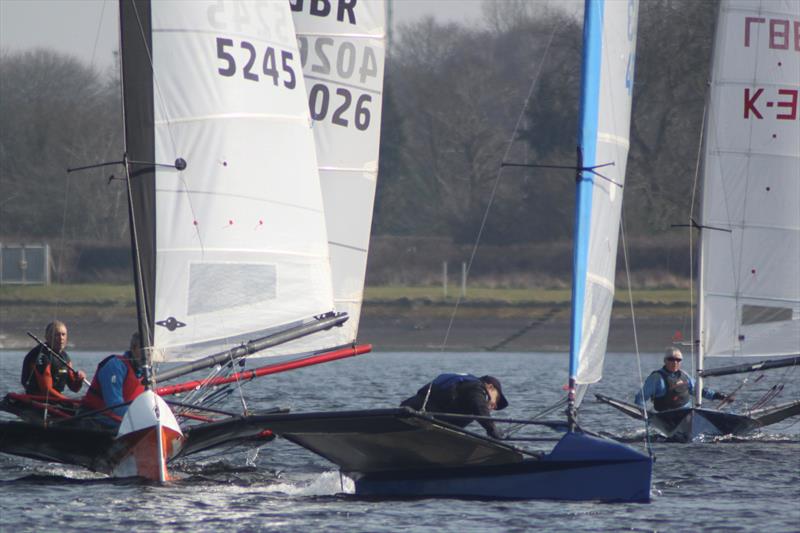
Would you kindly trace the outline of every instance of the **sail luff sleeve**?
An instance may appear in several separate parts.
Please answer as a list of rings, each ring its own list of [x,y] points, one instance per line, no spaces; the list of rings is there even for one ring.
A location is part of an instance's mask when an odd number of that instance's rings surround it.
[[[129,160],[140,162],[155,162],[153,72],[151,62],[152,41],[151,22],[151,5],[149,0],[120,0],[120,32],[124,114],[125,118],[125,151]],[[143,346],[148,347],[153,345],[153,315],[155,288],[155,171],[151,164],[133,163],[129,168],[131,242],[136,290],[139,331],[142,335]]]
[[[579,142],[579,167],[594,166],[595,158],[599,96],[599,84],[601,52],[603,0],[586,0],[584,18],[582,79],[578,138]],[[583,321],[586,291],[586,281],[592,201],[593,176],[590,172],[580,171],[576,185],[575,225],[574,244],[570,352],[569,374],[571,382],[576,378],[580,361],[580,354],[583,336]]]

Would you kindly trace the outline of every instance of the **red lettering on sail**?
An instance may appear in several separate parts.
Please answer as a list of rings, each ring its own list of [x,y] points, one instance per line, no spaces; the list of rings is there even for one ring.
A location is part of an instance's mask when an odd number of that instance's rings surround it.
[[[744,118],[746,119],[750,118],[750,112],[752,112],[758,119],[762,119],[763,117],[760,112],[756,109],[755,104],[756,101],[760,96],[763,92],[764,88],[757,89],[754,95],[750,98],[750,89],[745,87],[744,98]]]
[[[794,50],[800,52],[800,21],[794,21]]]
[[[744,31],[744,47],[756,46],[750,42],[757,39],[759,29],[757,24],[764,24],[769,21],[768,45],[770,49],[781,50],[792,50],[800,52],[800,21],[787,19],[767,19],[763,17],[745,17],[744,22],[745,26]]]
[[[787,108],[790,110],[783,114],[777,114],[775,118],[782,120],[795,120],[798,116],[798,90],[786,89],[779,89],[778,94],[782,96],[789,96],[789,100],[776,101],[775,105],[780,108]]]
[[[770,29],[770,48],[775,49],[780,49],[789,50],[789,20],[781,20],[771,19],[769,27]]]
[[[750,44],[750,40],[751,24],[756,23],[764,23],[767,19],[760,17],[745,17],[745,41],[744,46],[749,48]]]

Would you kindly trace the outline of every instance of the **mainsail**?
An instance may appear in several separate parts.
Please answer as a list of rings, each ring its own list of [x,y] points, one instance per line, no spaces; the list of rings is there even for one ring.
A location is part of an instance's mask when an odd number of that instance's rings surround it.
[[[362,301],[378,167],[385,49],[385,6],[383,0],[363,0],[351,3],[291,2],[307,90],[316,146],[328,233],[335,305],[337,311],[347,312],[349,319],[343,326],[326,332],[328,346],[339,346],[353,342],[357,334]]]
[[[794,0],[731,1],[720,3],[714,51],[709,108],[705,140],[700,287],[701,351],[706,355],[769,356],[800,354],[800,119],[798,115],[800,83],[800,3]]]
[[[579,140],[579,165],[583,168],[578,177],[575,222],[573,278],[573,298],[570,357],[570,386],[594,383],[601,379],[614,293],[615,268],[623,189],[628,152],[638,10],[638,1],[600,1],[586,2],[584,21],[584,49]]]
[[[300,57],[289,5],[285,2],[148,1],[121,0],[127,155],[130,162],[135,224],[141,268],[141,329],[153,347],[153,359],[171,361],[202,357],[333,310],[331,275],[323,204]],[[325,348],[311,337],[292,343],[293,353]]]

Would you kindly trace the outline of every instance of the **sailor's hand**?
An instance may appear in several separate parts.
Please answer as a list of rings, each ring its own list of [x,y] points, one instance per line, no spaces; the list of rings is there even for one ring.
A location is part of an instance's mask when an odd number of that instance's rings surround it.
[[[86,379],[86,375],[85,372],[81,371],[78,371],[77,373],[78,379],[82,381]]]
[[[492,437],[493,438],[499,440],[505,440],[508,436],[505,432],[498,430],[496,430],[488,435]]]

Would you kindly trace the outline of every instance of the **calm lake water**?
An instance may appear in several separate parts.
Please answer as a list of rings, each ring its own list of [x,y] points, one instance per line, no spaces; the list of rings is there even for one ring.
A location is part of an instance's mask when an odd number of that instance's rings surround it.
[[[653,500],[650,504],[609,504],[530,501],[506,502],[433,499],[378,501],[360,499],[346,493],[350,487],[329,462],[279,438],[257,450],[237,448],[195,456],[172,467],[179,480],[163,486],[110,478],[65,466],[42,463],[0,454],[0,531],[95,530],[185,531],[254,530],[307,531],[397,531],[401,530],[472,531],[522,531],[531,529],[589,531],[745,530],[756,531],[800,531],[800,418],[796,417],[748,438],[688,444],[652,443],[655,456]],[[565,354],[506,354],[377,353],[259,379],[245,386],[244,397],[251,408],[288,407],[295,411],[393,407],[436,374],[447,371],[464,371],[479,375],[492,374],[500,378],[511,406],[502,414],[517,418],[530,417],[562,397],[567,365]],[[588,429],[607,432],[633,441],[632,446],[644,447],[641,424],[593,400],[593,391],[631,400],[639,382],[637,357],[627,354],[608,354],[604,381],[591,389],[581,409],[581,424]],[[770,371],[763,379],[744,388],[733,408],[755,401],[777,382],[787,384],[778,402],[800,398],[800,369]],[[23,352],[0,352],[0,391],[16,390]],[[75,353],[72,359],[91,376],[103,353]],[[731,376],[716,379],[711,386],[725,392],[737,387],[742,377]],[[644,374],[660,365],[660,354],[642,355]],[[242,400],[234,394],[229,408]],[[731,360],[721,360],[713,366],[728,364]]]

